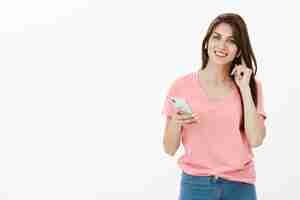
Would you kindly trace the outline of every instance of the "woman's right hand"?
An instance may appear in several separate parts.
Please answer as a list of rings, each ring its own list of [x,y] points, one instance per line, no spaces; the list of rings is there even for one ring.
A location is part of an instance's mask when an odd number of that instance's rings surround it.
[[[175,112],[172,116],[171,120],[178,125],[183,126],[181,125],[196,123],[198,122],[198,117],[196,113],[190,114],[183,111],[177,111],[179,112]]]

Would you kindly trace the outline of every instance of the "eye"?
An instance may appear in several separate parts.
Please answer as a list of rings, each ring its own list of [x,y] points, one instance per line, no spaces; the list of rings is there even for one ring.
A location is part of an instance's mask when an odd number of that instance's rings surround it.
[[[229,39],[229,42],[235,44],[236,44],[236,41],[233,39]]]
[[[213,35],[212,38],[215,39],[219,39],[219,36],[215,35]]]

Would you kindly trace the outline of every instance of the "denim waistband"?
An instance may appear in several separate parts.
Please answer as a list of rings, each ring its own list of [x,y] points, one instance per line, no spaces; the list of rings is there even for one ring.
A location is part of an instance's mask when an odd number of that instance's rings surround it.
[[[182,171],[182,177],[180,187],[180,191],[179,200],[187,200],[199,198],[200,195],[204,199],[237,199],[241,200],[244,199],[253,200],[257,200],[256,193],[256,189],[254,184],[248,184],[236,181],[229,180],[215,175],[203,176],[190,175]]]
[[[228,180],[216,175],[212,175],[206,176],[204,175],[198,176],[187,174],[186,172],[182,171],[182,179],[184,179],[186,181],[200,182],[205,183],[212,183],[223,182],[223,183],[230,182],[234,182],[229,180]]]

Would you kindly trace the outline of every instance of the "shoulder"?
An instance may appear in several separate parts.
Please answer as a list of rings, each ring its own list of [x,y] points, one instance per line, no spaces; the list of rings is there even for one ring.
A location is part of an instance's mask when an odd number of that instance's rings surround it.
[[[256,88],[257,94],[258,96],[262,96],[263,94],[261,93],[264,93],[263,86],[263,85],[262,81],[256,78],[255,77]]]
[[[256,84],[261,85],[261,80],[257,79],[259,78],[254,78],[256,83]]]
[[[177,87],[185,87],[192,82],[193,82],[193,81],[195,78],[196,74],[195,73],[197,72],[190,72],[185,74],[184,74],[177,77],[173,80],[172,85],[172,86]]]
[[[262,81],[260,79],[256,78],[255,79],[256,87],[259,91],[262,87]]]

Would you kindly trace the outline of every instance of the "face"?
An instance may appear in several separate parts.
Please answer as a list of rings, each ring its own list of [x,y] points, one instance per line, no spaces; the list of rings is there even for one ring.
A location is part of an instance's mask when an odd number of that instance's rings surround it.
[[[225,65],[230,63],[233,61],[237,54],[238,48],[235,42],[233,35],[231,26],[225,23],[220,23],[222,24],[217,25],[211,35],[208,41],[208,54],[210,61],[211,61],[218,64]]]

